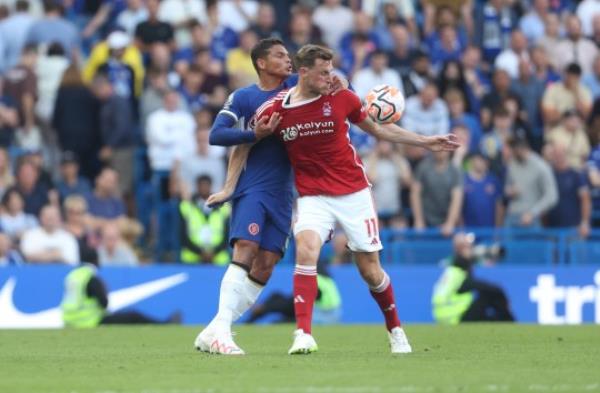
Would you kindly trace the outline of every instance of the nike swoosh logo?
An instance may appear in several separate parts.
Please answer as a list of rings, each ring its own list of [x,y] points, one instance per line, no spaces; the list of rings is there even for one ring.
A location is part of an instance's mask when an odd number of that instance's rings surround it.
[[[16,285],[16,278],[10,277],[6,282],[0,293],[0,328],[59,328],[63,327],[62,314],[60,306],[33,313],[24,313],[17,309],[14,304],[13,297],[14,289]],[[109,293],[109,311],[112,312],[116,311],[138,302],[187,281],[188,277],[187,273],[180,273],[174,275],[126,288],[113,291]]]

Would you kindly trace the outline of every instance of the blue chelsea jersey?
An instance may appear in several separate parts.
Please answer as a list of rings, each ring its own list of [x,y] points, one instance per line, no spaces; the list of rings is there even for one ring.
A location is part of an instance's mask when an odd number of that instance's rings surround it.
[[[252,192],[260,191],[275,192],[292,192],[293,180],[291,166],[285,148],[275,136],[269,136],[256,143],[251,149],[244,169],[238,181],[233,198]],[[220,113],[228,114],[236,120],[236,128],[247,130],[253,128],[250,122],[259,107],[282,90],[295,86],[298,80],[295,74],[286,79],[280,87],[270,91],[261,90],[256,84],[239,89],[232,93]]]

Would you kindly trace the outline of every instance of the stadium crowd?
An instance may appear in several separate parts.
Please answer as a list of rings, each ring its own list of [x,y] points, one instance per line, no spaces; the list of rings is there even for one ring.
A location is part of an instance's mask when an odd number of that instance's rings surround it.
[[[307,43],[320,43],[336,50],[335,66],[362,99],[375,84],[399,86],[407,98],[402,126],[425,135],[456,133],[463,145],[454,155],[444,152],[426,155],[424,150],[379,142],[352,128],[349,135],[363,158],[373,189],[382,228],[437,227],[448,237],[459,226],[575,227],[587,237],[600,201],[600,1],[593,0],[362,0],[286,0],[262,2],[247,0],[0,0],[0,264],[60,262],[71,264],[96,258],[101,265],[135,265],[145,260],[226,263],[228,207],[211,210],[203,206],[208,195],[220,189],[225,181],[228,150],[208,144],[211,123],[232,90],[257,81],[249,50],[263,37],[281,37],[291,54]],[[343,240],[333,244],[343,254]]]

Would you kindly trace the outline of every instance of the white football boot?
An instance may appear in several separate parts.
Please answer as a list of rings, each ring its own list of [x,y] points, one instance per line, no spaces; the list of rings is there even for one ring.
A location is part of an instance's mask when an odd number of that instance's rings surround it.
[[[301,329],[297,329],[294,333],[294,341],[292,346],[287,353],[291,355],[296,354],[309,354],[318,351],[318,346],[312,335],[306,333]]]
[[[234,355],[245,355],[245,353],[234,341],[231,333],[218,333],[209,328],[205,328],[197,337],[194,344],[197,350],[211,354]]]
[[[405,333],[401,327],[394,327],[392,331],[388,333],[390,342],[391,354],[402,354],[411,353],[412,349],[408,341],[407,337]]]

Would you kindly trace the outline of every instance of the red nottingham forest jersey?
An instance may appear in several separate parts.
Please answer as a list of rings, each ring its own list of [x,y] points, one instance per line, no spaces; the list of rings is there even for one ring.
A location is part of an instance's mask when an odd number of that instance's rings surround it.
[[[369,185],[362,162],[356,151],[352,145],[348,134],[349,126],[348,120],[354,123],[361,123],[367,116],[358,97],[352,91],[344,90],[334,95],[320,96],[306,101],[290,104],[290,95],[293,89],[282,92],[258,109],[256,115],[257,119],[278,112],[283,118],[274,133],[284,144],[294,171],[296,188],[301,196],[316,195],[344,195],[360,191]]]

